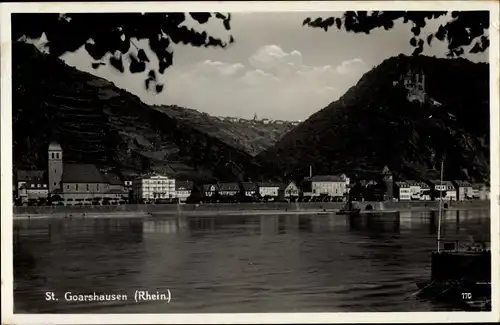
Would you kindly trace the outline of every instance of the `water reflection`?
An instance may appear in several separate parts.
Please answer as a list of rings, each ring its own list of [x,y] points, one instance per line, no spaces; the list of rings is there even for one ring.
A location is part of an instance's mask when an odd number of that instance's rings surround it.
[[[403,212],[398,214],[372,214],[355,217],[328,215],[261,215],[212,217],[176,216],[159,218],[87,219],[55,219],[14,221],[16,250],[32,257],[33,263],[17,263],[15,267],[15,312],[110,312],[114,313],[167,312],[290,312],[395,311],[438,310],[444,307],[403,298],[416,291],[415,280],[429,276],[429,254],[436,246],[437,213]],[[56,304],[44,301],[43,294],[47,291],[61,292],[72,291],[113,293],[122,290],[132,294],[136,288],[152,290],[171,289],[175,299],[167,308],[164,304],[155,302],[140,304],[123,303],[117,304],[90,303],[85,306],[60,302]],[[453,240],[466,240],[489,237],[489,213],[480,211],[445,211],[442,220],[443,237]]]

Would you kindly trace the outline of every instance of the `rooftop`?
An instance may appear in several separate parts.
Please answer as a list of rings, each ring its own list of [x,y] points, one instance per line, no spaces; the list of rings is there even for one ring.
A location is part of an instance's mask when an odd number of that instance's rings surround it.
[[[49,145],[48,150],[51,151],[62,151],[62,148],[59,143],[53,142],[52,141]]]
[[[321,182],[344,182],[344,180],[342,177],[335,175],[318,175],[310,177],[306,177],[305,176],[304,181]]]
[[[63,183],[106,183],[108,182],[102,174],[95,165],[91,164],[64,164],[63,174],[62,179]]]

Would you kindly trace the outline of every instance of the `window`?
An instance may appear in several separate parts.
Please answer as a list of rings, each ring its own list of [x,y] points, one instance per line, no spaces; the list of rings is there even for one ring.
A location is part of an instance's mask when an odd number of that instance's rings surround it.
[[[96,185],[96,190],[99,191],[99,184]]]
[[[59,159],[59,153],[56,153],[56,158]]]
[[[89,191],[89,184],[86,184],[86,191]]]
[[[57,169],[54,169],[54,173],[57,174]]]
[[[53,186],[57,186],[57,183],[55,182],[54,181]]]
[[[54,159],[55,158],[54,155],[55,157],[54,153],[51,153],[51,159]]]
[[[31,184],[31,188],[34,188],[35,186],[35,184]]]
[[[79,188],[79,185],[77,184],[75,186],[77,192]]]
[[[70,185],[67,185],[67,189],[69,190],[70,189]]]
[[[37,187],[40,188],[41,186],[41,184],[37,184]]]

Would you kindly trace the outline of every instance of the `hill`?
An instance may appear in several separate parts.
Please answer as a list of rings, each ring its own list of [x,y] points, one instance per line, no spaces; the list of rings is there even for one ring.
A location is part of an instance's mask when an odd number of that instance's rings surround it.
[[[65,152],[65,161],[97,164],[100,168],[113,168],[121,170],[125,174],[136,174],[148,171],[169,172],[179,178],[191,179],[238,180],[261,174],[253,156],[270,146],[292,127],[285,125],[245,125],[222,121],[203,113],[174,106],[147,106],[137,97],[116,87],[108,81],[77,70],[64,64],[61,60],[41,53],[32,45],[16,42],[13,46],[13,149],[14,169],[45,169],[47,162],[46,150],[50,141],[55,140],[60,142]]]
[[[444,178],[489,181],[489,66],[485,63],[473,63],[465,59],[441,59],[422,56],[410,57],[401,55],[386,60],[366,74],[338,100],[313,115],[286,135],[272,147],[259,154],[258,158],[266,167],[270,174],[300,178],[308,175],[310,164],[315,174],[325,174],[345,172],[360,176],[379,173],[386,164],[399,179],[427,179],[439,176],[441,157],[446,156]],[[423,89],[417,90],[424,76]]]

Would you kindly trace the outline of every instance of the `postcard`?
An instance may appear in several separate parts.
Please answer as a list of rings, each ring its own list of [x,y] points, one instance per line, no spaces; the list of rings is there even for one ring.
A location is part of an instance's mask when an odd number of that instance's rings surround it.
[[[499,72],[499,4],[492,1],[216,2],[124,2],[1,3],[1,97],[2,321],[8,324],[248,323],[480,322],[499,320]]]

